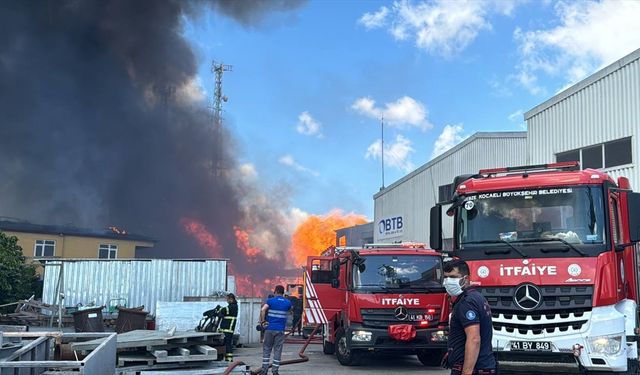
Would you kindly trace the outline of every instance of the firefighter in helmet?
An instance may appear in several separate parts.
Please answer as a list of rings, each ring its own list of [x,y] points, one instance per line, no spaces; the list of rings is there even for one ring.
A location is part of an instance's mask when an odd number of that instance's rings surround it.
[[[219,318],[221,319],[218,331],[224,334],[224,342],[226,349],[225,360],[231,362],[233,361],[233,339],[238,313],[238,306],[236,298],[234,294],[231,293],[227,295],[227,301],[228,305],[220,309]]]

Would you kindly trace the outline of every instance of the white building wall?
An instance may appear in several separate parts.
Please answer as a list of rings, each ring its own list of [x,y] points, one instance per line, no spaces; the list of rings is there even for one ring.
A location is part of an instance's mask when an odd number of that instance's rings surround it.
[[[435,205],[438,199],[438,186],[452,183],[454,177],[462,174],[477,173],[480,169],[504,166],[514,166],[526,164],[526,132],[501,132],[499,133],[477,133],[444,154],[436,158],[388,187],[374,196],[374,242],[414,241],[429,243],[429,212],[431,207]],[[380,219],[402,216],[403,220],[402,233],[394,237],[384,236],[380,230]],[[443,224],[445,238],[452,238],[452,223],[446,217]]]
[[[524,115],[528,125],[528,152],[531,164],[551,163],[556,161],[555,154],[632,136],[632,164],[602,169],[615,178],[625,176],[629,178],[632,186],[636,191],[640,191],[640,170],[637,166],[640,154],[640,49],[636,51],[541,104]]]

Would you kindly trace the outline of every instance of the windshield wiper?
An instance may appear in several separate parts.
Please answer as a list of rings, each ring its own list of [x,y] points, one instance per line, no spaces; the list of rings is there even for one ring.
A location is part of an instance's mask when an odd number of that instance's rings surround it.
[[[506,240],[484,240],[482,241],[475,241],[465,242],[462,244],[497,244],[499,243],[506,244],[512,249],[524,258],[528,258],[528,255],[518,249]],[[485,250],[485,254],[489,255],[496,254],[506,254],[511,251],[510,250],[506,251],[507,252],[500,250]]]
[[[550,242],[560,242],[564,244],[569,248],[580,254],[583,257],[589,255],[584,252],[565,240],[560,238],[535,238],[533,239],[529,239],[515,240],[514,243],[527,243]],[[552,252],[552,250],[546,249],[542,249],[541,252]]]

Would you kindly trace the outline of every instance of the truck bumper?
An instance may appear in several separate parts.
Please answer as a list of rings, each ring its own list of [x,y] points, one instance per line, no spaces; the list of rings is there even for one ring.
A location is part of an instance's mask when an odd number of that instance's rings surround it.
[[[369,328],[356,326],[353,326],[346,329],[345,332],[349,349],[376,350],[399,350],[408,351],[426,349],[445,349],[447,345],[447,330],[435,328],[423,329],[417,329],[417,335],[412,341],[399,341],[390,337],[386,329]],[[367,341],[360,341],[354,340],[354,332],[358,331],[371,332],[371,340]],[[431,333],[441,333],[438,336],[443,338],[439,340],[434,340]]]
[[[494,330],[492,343],[501,369],[520,370],[526,369],[530,372],[535,368],[537,372],[553,372],[557,373],[560,368],[566,371],[586,369],[593,371],[627,371],[627,359],[637,357],[632,351],[637,346],[627,344],[625,327],[626,319],[621,306],[615,306],[594,307],[591,312],[585,314],[586,323],[578,330],[569,327],[563,331],[556,329],[551,332],[544,330],[540,333],[534,335],[530,329],[524,334],[519,333],[516,328],[511,334],[504,329]],[[592,347],[592,342],[596,337],[617,336],[622,338],[617,352],[609,353],[599,352]],[[551,351],[518,351],[512,350],[511,343],[517,341],[540,342],[551,342]],[[548,324],[553,322],[544,321]]]

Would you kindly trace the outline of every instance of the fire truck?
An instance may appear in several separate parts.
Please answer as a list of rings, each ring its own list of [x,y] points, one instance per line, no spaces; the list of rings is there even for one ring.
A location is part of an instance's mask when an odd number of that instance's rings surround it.
[[[439,365],[446,348],[449,302],[442,284],[442,257],[440,253],[426,248],[423,244],[404,243],[400,244],[368,245],[362,248],[331,247],[320,256],[309,256],[304,271],[304,313],[307,324],[321,324],[323,328],[323,353],[335,354],[339,362],[346,366],[357,364],[364,353],[385,350],[417,354],[418,359],[426,366]]]
[[[431,208],[430,244],[433,249],[442,249],[442,205],[448,206],[446,213],[453,218],[453,255],[468,262],[471,273],[471,284],[485,296],[492,308],[494,350],[501,368],[525,369],[530,373],[553,372],[574,372],[599,374],[603,372],[636,374],[638,370],[638,260],[640,233],[640,194],[632,192],[628,178],[622,177],[615,178],[595,169],[581,170],[577,161],[550,164],[480,170],[478,174],[461,176],[454,178],[454,194],[452,201]]]

